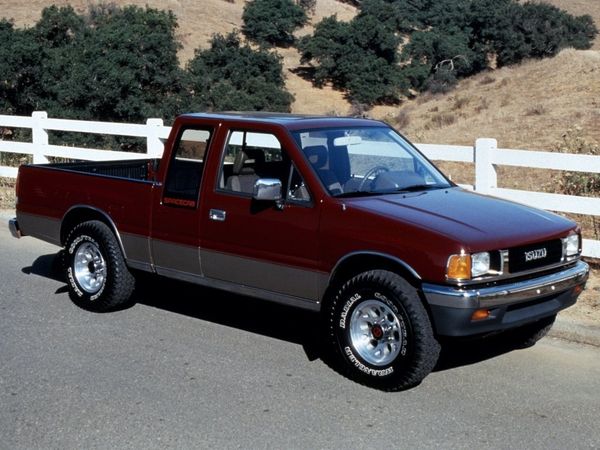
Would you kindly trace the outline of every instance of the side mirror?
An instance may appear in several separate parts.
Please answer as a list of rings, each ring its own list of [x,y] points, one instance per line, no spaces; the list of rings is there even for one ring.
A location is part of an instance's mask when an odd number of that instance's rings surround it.
[[[271,201],[278,202],[282,200],[282,183],[279,179],[265,178],[261,178],[256,181],[253,188],[253,199],[260,201]]]

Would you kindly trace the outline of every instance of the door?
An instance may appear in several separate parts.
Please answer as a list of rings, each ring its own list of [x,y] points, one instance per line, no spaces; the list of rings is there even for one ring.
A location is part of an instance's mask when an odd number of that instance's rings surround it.
[[[200,241],[199,237],[200,225],[199,205],[200,201],[199,194],[204,171],[204,166],[214,132],[212,127],[183,123],[180,128],[173,146],[173,151],[166,168],[161,168],[164,174],[164,183],[160,189],[156,189],[152,216],[151,249],[154,267],[159,274],[186,280],[193,280],[202,274],[199,249]]]
[[[202,258],[204,275],[214,279],[233,282],[243,286],[315,301],[319,300],[321,287],[326,275],[318,270],[318,242],[319,210],[287,150],[282,147],[281,141],[275,134],[251,129],[235,129],[228,132],[222,152],[214,189],[207,191],[202,210]],[[252,197],[254,183],[260,178],[279,179],[282,184],[283,201],[278,203],[256,201]]]

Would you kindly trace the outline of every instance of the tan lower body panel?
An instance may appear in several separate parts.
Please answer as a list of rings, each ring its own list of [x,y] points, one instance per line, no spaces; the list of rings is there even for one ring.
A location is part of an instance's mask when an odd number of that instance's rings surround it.
[[[231,282],[237,284],[315,301],[320,301],[323,293],[323,286],[327,284],[328,277],[326,273],[279,264],[267,262],[209,250],[201,249],[200,254],[205,277]]]
[[[60,236],[61,220],[39,215],[31,214],[29,213],[17,212],[17,219],[23,235],[34,237],[59,246],[61,245]]]

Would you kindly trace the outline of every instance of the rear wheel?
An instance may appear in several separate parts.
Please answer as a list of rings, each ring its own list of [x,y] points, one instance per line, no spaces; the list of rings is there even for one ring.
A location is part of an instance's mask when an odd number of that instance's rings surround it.
[[[121,249],[113,232],[107,225],[99,221],[87,221],[76,226],[69,234],[66,242],[65,259],[66,277],[71,297],[76,304],[85,309],[100,312],[117,309],[128,304],[135,285],[134,278],[127,268]]]
[[[407,389],[420,383],[433,369],[438,359],[440,346],[435,338],[428,315],[414,287],[397,274],[382,270],[373,270],[355,276],[342,286],[328,307],[326,324],[330,342],[334,367],[349,378],[371,387],[390,391]]]

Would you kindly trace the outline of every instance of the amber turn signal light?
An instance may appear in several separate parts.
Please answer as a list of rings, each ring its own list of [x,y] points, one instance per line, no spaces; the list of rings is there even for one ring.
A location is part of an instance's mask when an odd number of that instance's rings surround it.
[[[471,255],[462,254],[460,255],[451,255],[448,260],[447,267],[447,278],[454,280],[467,280],[471,278]]]
[[[472,313],[471,320],[473,321],[477,321],[487,319],[490,315],[490,311],[486,309],[479,309]]]

